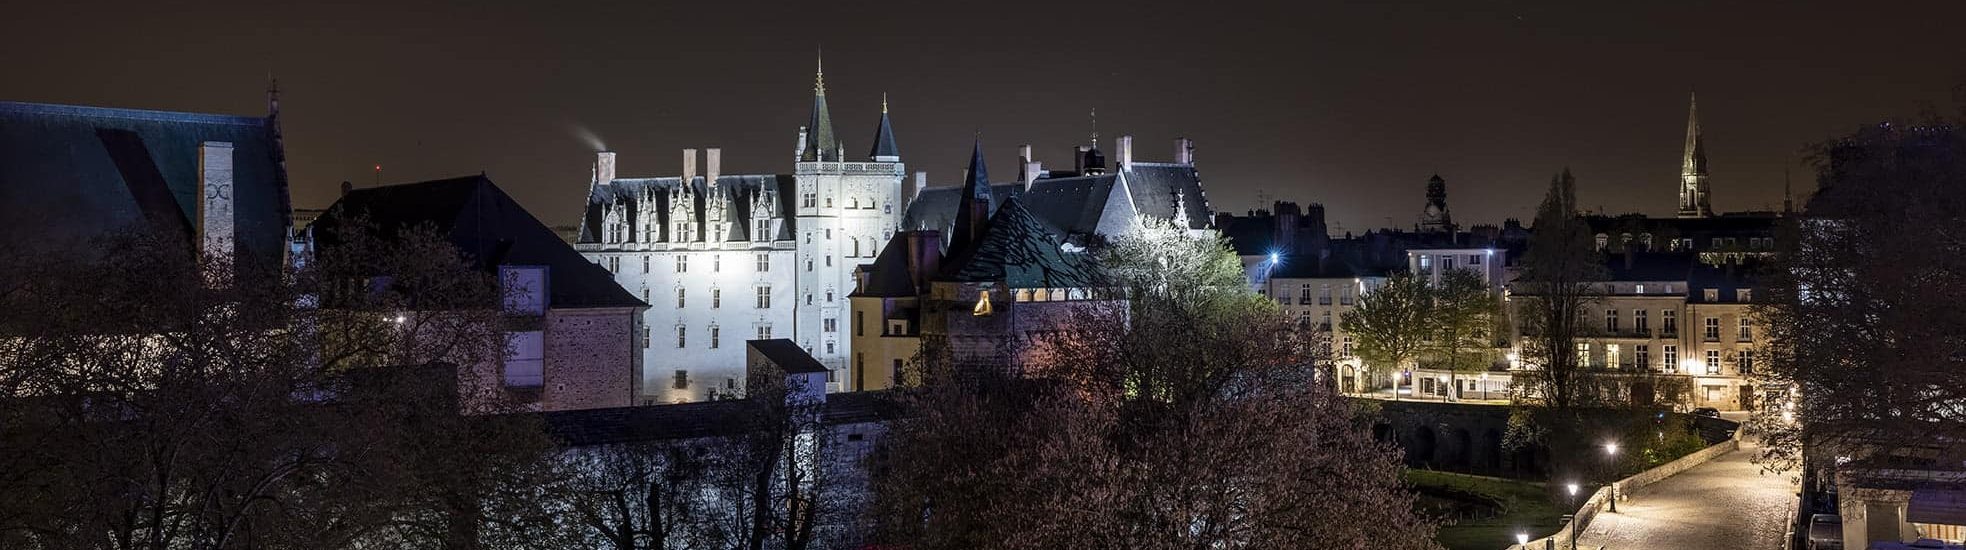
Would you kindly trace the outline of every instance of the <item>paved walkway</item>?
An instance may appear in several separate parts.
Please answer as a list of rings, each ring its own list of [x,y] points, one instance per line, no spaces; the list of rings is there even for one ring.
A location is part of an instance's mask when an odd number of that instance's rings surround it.
[[[1781,550],[1791,507],[1795,500],[1795,485],[1782,475],[1761,473],[1759,467],[1748,460],[1757,450],[1744,438],[1742,448],[1636,492],[1619,504],[1620,514],[1600,513],[1580,538],[1579,547],[1617,550],[1640,549],[1714,549]]]

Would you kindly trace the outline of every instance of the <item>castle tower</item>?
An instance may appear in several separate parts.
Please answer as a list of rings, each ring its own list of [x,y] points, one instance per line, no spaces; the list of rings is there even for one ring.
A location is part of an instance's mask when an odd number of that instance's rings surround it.
[[[901,185],[906,173],[900,158],[884,103],[877,127],[874,145],[865,161],[847,159],[832,124],[821,67],[815,73],[812,110],[807,126],[802,130],[801,151],[793,173],[797,194],[792,238],[796,241],[793,340],[834,372],[828,390],[837,391],[851,386],[851,345],[848,295],[856,289],[855,270],[861,264],[873,262],[880,246],[896,232],[901,214]]]
[[[1426,189],[1427,201],[1421,216],[1420,227],[1422,231],[1437,232],[1451,232],[1455,230],[1446,201],[1445,181],[1436,173],[1428,181]]]
[[[1679,188],[1679,201],[1678,216],[1684,218],[1695,218],[1711,216],[1710,191],[1706,158],[1701,130],[1697,116],[1697,98],[1689,94],[1689,111]]]

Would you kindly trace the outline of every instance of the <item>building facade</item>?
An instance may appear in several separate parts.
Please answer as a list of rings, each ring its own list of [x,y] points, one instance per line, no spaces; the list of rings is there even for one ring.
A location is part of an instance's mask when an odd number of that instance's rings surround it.
[[[743,386],[744,340],[785,338],[794,341],[829,368],[829,390],[846,389],[850,340],[845,329],[855,266],[871,261],[896,229],[904,207],[902,191],[904,172],[884,101],[872,151],[851,159],[834,133],[821,70],[816,76],[811,119],[799,132],[790,174],[722,175],[719,148],[703,151],[703,173],[697,173],[697,150],[685,150],[680,177],[617,178],[614,152],[598,153],[577,248],[590,260],[610,270],[617,282],[649,303],[640,344],[644,366],[638,403],[688,402],[739,395]]]

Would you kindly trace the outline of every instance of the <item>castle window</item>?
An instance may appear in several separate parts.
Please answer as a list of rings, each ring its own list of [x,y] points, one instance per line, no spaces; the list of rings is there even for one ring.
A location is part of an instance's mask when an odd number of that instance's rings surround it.
[[[1662,345],[1663,363],[1663,370],[1667,373],[1674,373],[1678,368],[1678,362],[1677,349],[1676,345],[1669,345]]]
[[[721,290],[713,287],[712,292],[712,309],[721,309]]]
[[[823,321],[823,331],[830,333],[837,331],[837,320],[833,318],[825,318]]]
[[[768,285],[757,286],[754,304],[757,309],[771,309],[771,287]]]
[[[858,257],[861,255],[860,248],[861,248],[859,240],[857,238],[852,240],[852,257]]]
[[[826,303],[833,303],[835,294],[833,289],[829,288],[826,292]]]
[[[672,387],[673,389],[682,390],[686,390],[689,384],[689,380],[687,370],[677,370],[674,375]]]
[[[641,259],[642,259],[642,271],[645,275],[650,272],[651,259],[651,255],[643,254]]]
[[[720,347],[720,328],[716,325],[711,325],[709,328],[709,348],[716,349]]]
[[[686,347],[686,326],[681,325],[677,325],[675,330],[676,342],[676,348],[682,348]]]
[[[721,272],[721,254],[712,254],[713,262],[713,273]]]
[[[689,256],[685,254],[677,254],[676,268],[675,272],[680,273],[686,273],[688,270],[688,262],[687,260]]]
[[[686,307],[686,288],[676,288],[676,306],[678,309],[682,309]]]
[[[1706,351],[1706,373],[1709,375],[1716,375],[1720,374],[1720,354],[1719,350],[1710,349]]]
[[[756,271],[761,272],[770,272],[770,263],[768,254],[761,253],[756,255]]]
[[[770,324],[761,324],[757,326],[756,335],[756,339],[763,340],[771,339],[772,335],[772,330]]]

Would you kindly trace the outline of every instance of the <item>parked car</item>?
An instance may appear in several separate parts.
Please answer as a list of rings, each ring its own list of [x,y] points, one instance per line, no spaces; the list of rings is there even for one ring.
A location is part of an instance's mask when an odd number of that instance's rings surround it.
[[[1842,521],[1839,514],[1813,514],[1810,520],[1808,531],[1808,550],[1842,550]]]
[[[1698,416],[1713,418],[1720,418],[1719,412],[1716,408],[1710,407],[1700,407],[1692,409],[1691,414]]]

